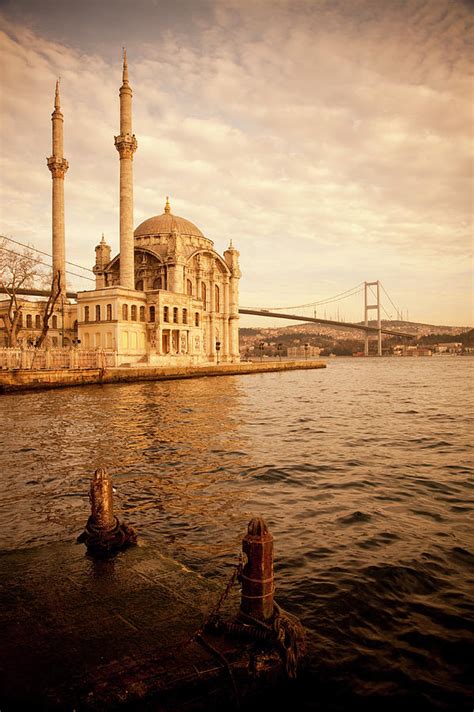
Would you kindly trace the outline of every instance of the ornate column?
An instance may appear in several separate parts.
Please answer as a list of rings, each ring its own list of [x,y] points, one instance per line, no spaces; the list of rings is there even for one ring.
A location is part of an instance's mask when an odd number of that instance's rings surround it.
[[[68,162],[63,156],[63,116],[60,110],[59,80],[56,84],[54,110],[52,117],[52,154],[47,160],[47,164],[52,176],[52,245],[53,267],[53,281],[59,278],[60,292],[65,300],[66,292],[65,242],[64,201],[64,178],[69,166]]]
[[[210,274],[209,285],[210,293],[209,306],[210,304],[209,317],[210,346],[209,353],[210,357],[213,361],[216,357],[216,341],[215,326],[216,322],[215,301],[215,282],[214,263],[213,263]]]
[[[241,274],[239,264],[239,252],[233,247],[232,240],[229,247],[224,253],[225,260],[231,271],[230,284],[229,326],[230,334],[230,354],[233,362],[237,362],[240,360],[239,347],[239,314],[238,310],[239,302],[239,281]]]
[[[126,54],[124,49],[123,66],[123,82],[119,92],[120,100],[120,135],[115,137],[115,144],[120,157],[120,285],[130,289],[135,289],[134,266],[133,204],[133,155],[137,148],[136,136],[132,134],[132,92],[128,79],[128,68]]]
[[[196,288],[195,295],[196,299],[201,299],[201,281],[202,277],[201,266],[201,257],[199,254],[195,257],[196,267],[197,265],[195,278],[196,280]]]
[[[224,277],[224,281],[223,286],[224,286],[223,321],[223,347],[222,351],[228,360],[230,360],[229,335],[229,278],[227,275]]]

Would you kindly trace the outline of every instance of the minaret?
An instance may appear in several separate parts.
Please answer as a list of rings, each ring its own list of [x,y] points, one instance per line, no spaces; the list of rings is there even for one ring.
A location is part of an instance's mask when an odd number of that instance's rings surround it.
[[[64,202],[64,178],[69,166],[67,161],[63,156],[63,116],[60,110],[59,79],[56,84],[54,108],[52,115],[52,154],[47,160],[47,164],[52,176],[52,245],[53,267],[53,279],[55,285],[59,274],[60,293],[65,296],[66,290],[65,243]]]
[[[102,238],[99,244],[95,247],[96,261],[93,270],[96,277],[96,289],[100,289],[106,286],[105,279],[105,269],[110,261],[111,253],[111,248],[105,241],[104,235],[102,232]]]
[[[229,351],[232,362],[237,362],[240,360],[239,349],[239,282],[241,275],[239,260],[240,253],[234,248],[231,240],[228,248],[224,253],[224,259],[231,273],[229,283]]]
[[[115,137],[115,145],[120,155],[120,285],[130,289],[135,289],[134,266],[133,202],[133,155],[137,148],[137,142],[135,137],[132,133],[132,92],[128,79],[128,69],[126,52],[124,49],[123,58],[123,81],[119,92],[120,100],[120,135]]]

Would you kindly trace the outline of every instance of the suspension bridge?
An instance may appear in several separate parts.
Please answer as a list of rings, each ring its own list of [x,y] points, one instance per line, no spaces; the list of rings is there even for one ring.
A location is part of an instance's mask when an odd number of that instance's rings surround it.
[[[383,291],[395,310],[399,320],[401,312],[395,305],[379,280],[371,282],[365,281],[346,291],[326,299],[291,307],[275,307],[266,309],[258,308],[239,308],[239,313],[249,315],[301,321],[307,323],[314,323],[341,329],[358,330],[364,332],[364,353],[367,357],[369,353],[369,336],[377,336],[377,355],[382,356],[382,334],[406,338],[413,338],[414,334],[399,329],[389,328],[382,325],[381,313],[383,309],[388,319],[392,318],[385,308],[381,300],[381,292]],[[327,319],[316,316],[317,309],[325,305],[333,304],[364,292],[364,315],[363,322],[350,322],[338,319]],[[369,317],[371,310],[376,312],[376,324],[369,324]],[[300,312],[312,310],[313,314]]]
[[[362,282],[349,289],[334,296],[300,305],[279,307],[239,307],[239,314],[268,318],[289,320],[307,323],[313,323],[340,329],[361,331],[364,335],[364,353],[367,357],[369,353],[369,337],[377,337],[377,355],[382,356],[382,335],[393,336],[403,338],[414,338],[415,334],[406,331],[402,329],[389,328],[382,324],[382,310],[389,321],[394,318],[387,310],[381,298],[382,291],[395,312],[397,320],[403,321],[402,316],[403,312],[397,307],[379,280]],[[325,314],[325,308],[364,293],[363,310],[363,318],[362,322],[347,321],[339,318],[335,319],[317,316],[317,311],[323,309]],[[16,289],[18,295],[48,297],[50,293],[47,289]],[[1,236],[10,242],[28,249],[51,258],[49,254],[33,247],[24,245],[12,239]],[[67,274],[84,279],[95,282],[95,278],[66,269]],[[71,262],[66,263],[72,266],[92,274],[90,269]],[[47,267],[52,266],[40,258],[32,258],[34,262]],[[71,299],[77,299],[78,291],[67,291],[67,297]],[[16,250],[3,247],[3,251],[19,254]],[[375,312],[375,319],[368,319],[371,313]],[[0,293],[5,293],[5,289],[0,286]]]

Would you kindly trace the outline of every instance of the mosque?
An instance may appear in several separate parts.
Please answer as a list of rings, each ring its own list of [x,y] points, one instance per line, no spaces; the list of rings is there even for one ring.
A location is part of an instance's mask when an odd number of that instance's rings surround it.
[[[111,259],[111,247],[102,239],[95,249],[95,289],[77,292],[77,304],[69,303],[66,294],[66,263],[64,205],[64,180],[69,165],[63,154],[63,117],[60,107],[59,86],[57,82],[52,120],[52,154],[46,161],[52,176],[52,239],[53,275],[58,281],[61,292],[58,310],[52,317],[48,339],[50,346],[75,344],[81,349],[102,349],[116,354],[116,364],[193,365],[218,361],[228,363],[239,362],[239,253],[231,244],[221,257],[214,249],[214,244],[190,220],[172,214],[168,197],[162,214],[149,218],[133,230],[133,158],[138,142],[132,131],[132,90],[129,82],[127,58],[124,50],[122,84],[120,88],[120,134],[114,138],[120,165],[120,253]],[[22,301],[22,325],[19,341],[32,344],[39,335],[44,302]],[[6,302],[0,302],[0,312],[5,309]],[[2,340],[2,323],[0,319],[0,344]]]

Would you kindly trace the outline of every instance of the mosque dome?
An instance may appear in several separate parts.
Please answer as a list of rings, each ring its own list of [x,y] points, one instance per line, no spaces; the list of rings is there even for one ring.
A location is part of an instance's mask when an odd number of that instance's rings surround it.
[[[167,197],[164,213],[160,215],[149,218],[140,224],[134,231],[134,237],[140,237],[170,234],[176,231],[180,234],[186,236],[194,236],[204,238],[203,234],[196,225],[184,218],[172,214],[170,208],[169,200]]]

